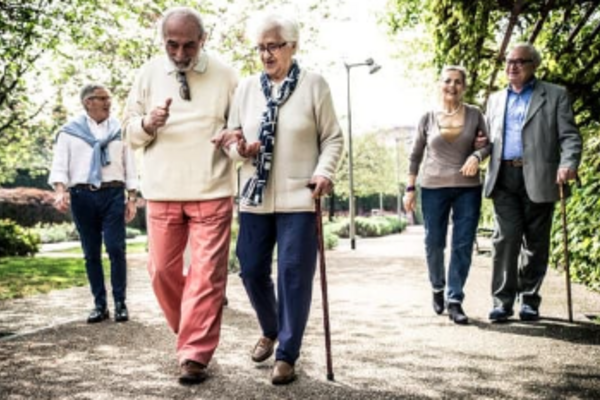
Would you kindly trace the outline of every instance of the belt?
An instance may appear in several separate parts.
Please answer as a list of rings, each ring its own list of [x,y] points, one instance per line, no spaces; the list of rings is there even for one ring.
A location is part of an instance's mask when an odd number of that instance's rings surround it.
[[[72,187],[73,188],[95,191],[110,188],[123,188],[125,187],[125,183],[121,181],[110,181],[108,182],[102,182],[100,187],[98,188],[95,187],[90,184],[77,184]]]
[[[513,167],[522,167],[524,163],[523,160],[523,159],[518,158],[520,159],[506,160],[502,160],[502,165]]]

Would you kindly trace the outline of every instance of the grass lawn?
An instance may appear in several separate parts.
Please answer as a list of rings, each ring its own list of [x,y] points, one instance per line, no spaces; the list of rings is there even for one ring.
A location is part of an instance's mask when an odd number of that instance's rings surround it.
[[[77,286],[88,285],[83,258],[52,258],[8,257],[0,259],[0,300],[18,298],[35,294],[46,293],[52,290],[61,289]]]

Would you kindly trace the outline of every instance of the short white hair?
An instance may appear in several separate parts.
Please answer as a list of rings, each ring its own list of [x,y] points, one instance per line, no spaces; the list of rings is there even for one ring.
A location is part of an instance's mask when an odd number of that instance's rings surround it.
[[[513,45],[510,50],[509,53],[514,50],[518,48],[522,48],[527,49],[527,50],[533,61],[535,67],[538,67],[541,63],[541,56],[537,49],[530,43],[526,42],[520,42]]]
[[[160,32],[161,38],[164,42],[166,24],[171,17],[176,15],[186,17],[192,20],[197,24],[199,33],[199,38],[203,37],[205,33],[204,22],[203,24],[202,18],[199,12],[189,7],[173,7],[166,10],[163,14],[160,26]]]
[[[467,70],[463,66],[457,65],[446,65],[442,68],[441,75],[448,71],[455,71],[460,73],[463,81],[463,84],[466,88],[467,84]]]
[[[297,51],[299,47],[299,24],[293,17],[275,13],[269,13],[267,14],[261,14],[253,18],[250,22],[249,30],[252,40],[256,41],[265,33],[272,30],[277,30],[277,31],[285,42],[294,42]]]

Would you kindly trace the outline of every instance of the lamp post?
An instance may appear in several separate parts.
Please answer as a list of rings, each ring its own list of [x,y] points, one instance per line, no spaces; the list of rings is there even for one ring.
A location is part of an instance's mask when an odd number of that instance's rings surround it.
[[[353,169],[352,131],[351,112],[351,97],[350,72],[352,68],[362,66],[368,66],[370,74],[376,73],[381,67],[380,65],[376,64],[372,58],[368,58],[364,62],[356,63],[344,63],[347,74],[347,100],[348,122],[348,144],[349,148],[348,152],[349,162],[349,201],[350,223],[349,235],[351,244],[352,251],[356,248],[355,235],[355,211],[354,192]]]

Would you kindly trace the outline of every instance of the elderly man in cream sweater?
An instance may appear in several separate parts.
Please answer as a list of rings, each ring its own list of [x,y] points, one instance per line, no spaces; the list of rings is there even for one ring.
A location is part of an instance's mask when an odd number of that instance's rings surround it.
[[[177,354],[181,372],[179,380],[183,385],[201,383],[207,376],[206,369],[219,341],[222,312],[226,282],[235,179],[231,161],[211,144],[211,138],[225,127],[233,92],[237,84],[237,77],[233,70],[202,50],[207,36],[200,15],[190,8],[180,7],[168,10],[164,15],[161,27],[166,55],[151,60],[141,68],[129,96],[124,124],[126,135],[133,148],[143,150],[142,193],[147,202],[147,210],[149,241],[149,259],[148,266],[154,291],[170,327],[177,336]],[[183,275],[183,253],[189,239],[191,250],[191,264],[187,275]]]

